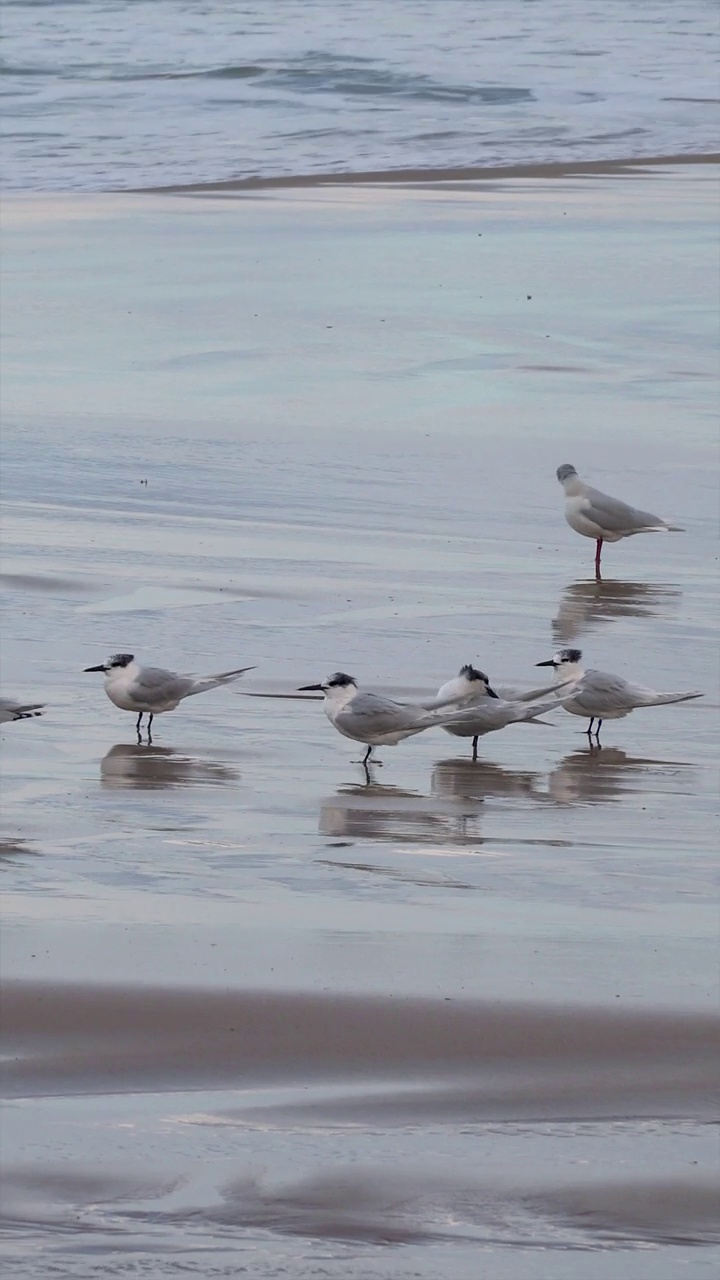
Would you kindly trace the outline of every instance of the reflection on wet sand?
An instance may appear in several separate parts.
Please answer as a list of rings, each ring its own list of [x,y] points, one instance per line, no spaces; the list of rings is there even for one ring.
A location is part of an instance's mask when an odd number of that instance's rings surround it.
[[[453,1238],[585,1249],[603,1241],[674,1241],[703,1246],[718,1239],[712,1188],[676,1158],[660,1182],[624,1153],[621,1176],[607,1178],[575,1166],[570,1180],[564,1160],[497,1176],[492,1171],[493,1135],[542,1133],[542,1161],[554,1131],[562,1142],[591,1126],[595,1143],[622,1125],[629,1134],[648,1132],[648,1120],[703,1128],[713,1115],[719,1021],[710,1014],[568,1005],[309,993],[13,982],[6,984],[2,1070],[6,1095],[40,1106],[38,1156],[4,1159],[6,1225],[15,1231],[95,1232],[98,1246],[162,1252],[200,1230],[207,1248],[213,1227],[234,1228],[236,1248],[252,1228],[287,1236],[391,1242]],[[113,1093],[113,1124],[132,1130],[133,1146],[115,1143],[112,1164],[97,1143],[97,1110],[61,1130],[60,1153],[48,1155],[45,1106],[81,1094]],[[439,1167],[420,1130],[413,1150],[413,1127],[428,1124],[477,1133],[486,1151],[482,1173],[445,1160]],[[316,1157],[312,1170],[293,1144],[322,1127],[323,1140],[372,1125],[372,1145],[350,1164]],[[140,1140],[149,1109],[163,1131],[184,1151],[162,1169],[121,1163]],[[252,1141],[259,1134],[264,1166],[271,1151],[279,1174],[260,1177],[231,1163]],[[392,1170],[372,1163],[372,1153],[392,1130]],[[408,1135],[403,1156],[397,1157],[398,1134]],[[172,1236],[146,1235],[166,1228]],[[220,1103],[217,1088],[231,1091]],[[79,1134],[77,1154],[68,1150]]]
[[[433,795],[439,797],[454,797],[460,800],[474,799],[481,801],[488,797],[529,797],[538,798],[537,785],[541,775],[532,771],[508,769],[493,762],[480,759],[473,761],[468,758],[451,758],[436,762],[433,768],[431,783]]]
[[[680,589],[670,584],[651,584],[635,582],[591,579],[570,584],[561,595],[557,615],[552,621],[552,637],[557,644],[568,644],[602,623],[626,617],[645,618],[667,614],[676,607],[682,594]]]
[[[660,1180],[641,1176],[602,1181],[582,1171],[567,1185],[553,1177],[485,1178],[468,1169],[447,1167],[424,1170],[402,1163],[391,1172],[381,1164],[336,1165],[278,1181],[248,1171],[217,1177],[211,1191],[206,1185],[201,1203],[194,1203],[192,1175],[173,1181],[163,1174],[85,1169],[13,1167],[6,1169],[3,1218],[7,1227],[21,1230],[42,1224],[44,1232],[71,1233],[104,1231],[133,1233],[136,1251],[142,1248],[146,1259],[157,1246],[158,1229],[182,1231],[185,1259],[194,1233],[201,1233],[206,1246],[211,1229],[232,1227],[237,1247],[244,1248],[258,1228],[281,1238],[296,1237],[384,1245],[460,1241],[476,1246],[495,1244],[583,1251],[632,1243],[710,1245],[719,1241],[716,1192],[711,1180],[685,1174]],[[163,1204],[184,1183],[184,1205]],[[369,1276],[345,1259],[343,1274]],[[293,1276],[310,1276],[297,1258]],[[218,1235],[212,1253],[216,1259],[224,1236]],[[284,1246],[282,1273],[288,1273]],[[108,1212],[112,1213],[112,1229],[106,1222]]]
[[[629,756],[620,748],[592,747],[574,752],[565,757],[548,776],[548,791],[553,800],[561,804],[585,803],[590,804],[616,801],[630,791],[638,790],[643,792],[658,789],[661,780],[667,788],[668,778],[679,770],[691,769],[690,763]]]
[[[586,1178],[569,1186],[559,1186],[548,1180],[540,1184],[484,1182],[471,1174],[447,1170],[422,1173],[408,1167],[389,1171],[381,1167],[344,1167],[327,1170],[273,1188],[248,1175],[221,1188],[222,1204],[208,1207],[202,1215],[208,1222],[267,1228],[282,1234],[390,1244],[462,1238],[558,1248],[557,1228],[565,1227],[564,1247],[588,1248],[594,1238],[711,1244],[720,1239],[716,1218],[716,1200],[711,1181],[699,1179],[600,1183]],[[572,1230],[577,1235],[573,1241],[566,1239]]]
[[[0,866],[3,861],[22,856],[36,855],[37,851],[23,838],[9,838],[0,838]]]
[[[146,789],[159,789],[183,786],[223,784],[237,780],[239,773],[230,767],[211,761],[205,761],[183,755],[171,748],[154,745],[119,743],[110,749],[102,760],[100,766],[102,784],[108,787]]]
[[[114,987],[20,981],[5,983],[2,1074],[5,1096],[20,1097],[216,1086],[319,1085],[334,1081],[357,1087],[361,1082],[394,1080],[406,1088],[423,1081],[434,1090],[443,1085],[483,1088],[488,1115],[542,1112],[549,1082],[558,1086],[551,1112],[589,1117],[606,1108],[609,1091],[617,1107],[626,1090],[627,1109],[615,1114],[663,1114],[669,1097],[688,1116],[702,1117],[712,1112],[719,1035],[718,1020],[713,1014],[565,1005],[407,997],[155,987]],[[561,1094],[574,1080],[572,1100]]]
[[[479,816],[481,800],[463,795],[446,797],[426,796],[379,783],[371,778],[366,785],[341,787],[336,794],[321,801],[319,824],[320,834],[331,837],[421,842],[466,838],[472,834],[472,820]]]

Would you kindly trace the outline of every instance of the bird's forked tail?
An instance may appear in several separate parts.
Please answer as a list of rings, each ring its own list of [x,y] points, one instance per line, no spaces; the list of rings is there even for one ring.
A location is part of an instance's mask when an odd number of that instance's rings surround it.
[[[244,668],[232,670],[202,678],[198,678],[195,685],[186,696],[191,696],[218,687],[231,683],[247,672],[255,669],[253,666]]]

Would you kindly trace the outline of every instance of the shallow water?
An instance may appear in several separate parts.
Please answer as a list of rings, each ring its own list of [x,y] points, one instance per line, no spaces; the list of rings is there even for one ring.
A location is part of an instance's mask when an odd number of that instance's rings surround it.
[[[716,1268],[709,1184],[717,1165],[712,1070],[717,1002],[715,574],[717,559],[711,389],[717,339],[706,172],[698,171],[448,192],[302,194],[292,200],[10,202],[6,234],[4,692],[48,701],[43,719],[3,727],[2,967],[6,983],[4,1163],[7,1256],[16,1276],[201,1275],[475,1278],[479,1263],[501,1279],[711,1276]],[[702,688],[706,697],[605,725],[602,750],[590,750],[580,721],[565,714],[484,738],[476,765],[468,743],[436,730],[383,752],[367,783],[354,745],[332,732],[317,700],[279,697],[340,667],[404,697],[429,693],[470,659],[502,682],[537,684],[536,664],[562,643],[582,646],[589,663],[665,688]],[[118,649],[198,673],[258,664],[236,688],[204,694],[156,721],[150,748],[83,669]],[[606,582],[591,580],[593,546],[566,528],[554,467],[569,459],[605,488],[676,518],[687,534],[631,540],[605,549]],[[488,235],[493,249],[479,264],[470,251]]]
[[[601,7],[558,0],[482,0],[333,0],[246,0],[242,7],[203,0],[5,0],[3,17],[4,59],[0,67],[6,135],[3,146],[4,186],[21,190],[105,190],[267,176],[571,161],[715,151],[718,115],[718,29],[716,8],[706,0],[606,0]]]

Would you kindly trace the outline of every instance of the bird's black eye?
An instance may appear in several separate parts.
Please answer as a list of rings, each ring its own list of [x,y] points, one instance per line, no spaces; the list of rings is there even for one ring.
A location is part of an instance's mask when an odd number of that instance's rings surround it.
[[[107,664],[109,668],[120,668],[125,667],[133,661],[135,655],[129,654],[116,654],[111,657]]]
[[[338,672],[331,676],[327,682],[327,687],[344,687],[355,683],[354,678],[342,672]]]

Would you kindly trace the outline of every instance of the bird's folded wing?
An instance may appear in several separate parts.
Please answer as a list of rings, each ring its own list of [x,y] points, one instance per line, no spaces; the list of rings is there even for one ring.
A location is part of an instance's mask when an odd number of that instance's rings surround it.
[[[531,702],[554,693],[560,698],[561,691],[568,688],[577,680],[576,676],[562,682],[544,686],[534,689],[523,691],[507,686],[493,686],[501,699],[511,702]]]
[[[426,722],[430,725],[441,712],[427,712],[419,706],[404,705],[382,695],[369,692],[360,692],[353,698],[351,703],[335,717],[335,723],[339,728],[345,725],[351,725],[355,731],[363,727],[386,725],[393,730],[414,727]]]
[[[635,529],[662,527],[665,523],[659,516],[634,508],[587,485],[581,512],[600,527],[612,532],[620,532]]]
[[[131,698],[137,701],[161,701],[167,698],[182,698],[195,684],[193,677],[183,676],[162,669],[149,667],[143,669],[128,687],[127,692]]]
[[[481,705],[476,704],[459,709],[454,712],[447,712],[442,718],[443,726],[463,728],[469,731],[475,729],[479,734],[488,730],[503,727],[512,717],[512,713],[507,704],[499,699],[495,700],[484,699]]]
[[[645,691],[612,674],[589,670],[576,688],[570,690],[568,697],[572,698],[574,707],[587,710],[589,714],[602,715],[603,710],[629,710],[638,705],[639,701],[638,695]]]
[[[44,708],[44,704],[25,704],[9,698],[0,698],[0,711],[15,715],[31,714],[35,712],[41,712]]]

